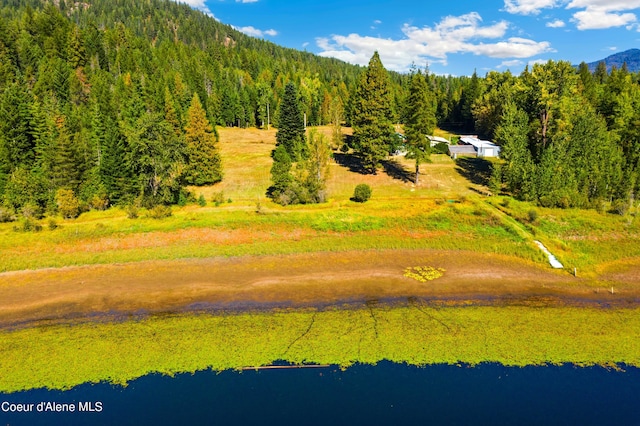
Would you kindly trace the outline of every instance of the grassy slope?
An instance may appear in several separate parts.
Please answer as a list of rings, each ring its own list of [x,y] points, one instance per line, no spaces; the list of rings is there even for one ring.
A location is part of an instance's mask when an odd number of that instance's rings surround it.
[[[265,198],[264,193],[270,182],[270,154],[275,140],[275,130],[241,129],[219,129],[221,137],[220,147],[225,168],[225,181],[212,187],[192,188],[196,196],[203,194],[209,200],[220,191],[233,202],[218,206],[174,208],[174,216],[160,221],[148,218],[143,210],[141,219],[129,220],[121,209],[86,213],[76,220],[58,221],[61,226],[53,231],[47,229],[47,220],[43,220],[44,231],[37,233],[13,232],[13,224],[0,224],[0,271],[175,258],[285,253],[372,248],[423,248],[472,250],[512,255],[544,263],[544,258],[530,242],[535,238],[542,240],[567,266],[592,275],[613,262],[637,259],[640,254],[640,227],[634,218],[596,212],[536,208],[527,203],[511,202],[507,208],[501,205],[502,198],[482,196],[488,191],[481,184],[483,179],[458,166],[446,156],[435,155],[431,164],[423,164],[421,186],[415,187],[411,181],[412,160],[394,159],[385,170],[375,175],[363,175],[349,169],[348,158],[338,157],[331,167],[331,176],[328,186],[330,201],[324,205],[280,207]],[[357,183],[369,183],[374,191],[372,200],[363,206],[349,201]],[[534,224],[528,223],[527,214],[531,208],[537,210],[539,218]],[[264,214],[255,214],[257,202]],[[330,128],[319,128],[322,133],[329,134]],[[217,233],[217,238],[205,234]]]
[[[88,212],[74,220],[60,221],[60,227],[52,231],[47,228],[47,219],[42,222],[45,230],[39,233],[13,232],[13,224],[0,224],[0,271],[87,264],[104,264],[155,259],[305,252],[330,250],[408,248],[458,249],[501,253],[538,261],[543,260],[535,248],[496,215],[472,189],[480,186],[471,184],[457,171],[453,162],[447,156],[434,156],[433,163],[423,166],[423,182],[417,189],[403,173],[412,168],[410,160],[399,160],[390,166],[394,171],[365,175],[351,171],[348,165],[332,163],[329,185],[330,202],[321,205],[280,207],[265,199],[264,193],[269,184],[270,152],[274,145],[275,131],[220,129],[222,154],[226,176],[223,182],[212,187],[193,189],[196,195],[203,194],[209,201],[214,193],[223,192],[225,198],[233,201],[218,206],[174,208],[174,216],[160,221],[148,218],[143,210],[141,219],[129,220],[123,210],[116,208],[103,212]],[[349,201],[355,186],[364,182],[373,186],[373,200],[363,205]],[[264,214],[256,214],[256,205],[259,201]]]

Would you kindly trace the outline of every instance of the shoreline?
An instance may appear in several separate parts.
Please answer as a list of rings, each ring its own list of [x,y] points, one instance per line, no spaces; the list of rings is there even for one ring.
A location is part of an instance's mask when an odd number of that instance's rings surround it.
[[[156,261],[108,265],[95,265],[0,273],[0,330],[28,327],[51,323],[72,323],[95,319],[112,319],[151,316],[165,314],[189,314],[260,310],[297,309],[323,309],[345,305],[366,305],[367,301],[383,304],[409,303],[413,299],[439,306],[578,306],[608,308],[640,308],[640,285],[620,274],[612,295],[606,287],[612,282],[601,283],[595,279],[580,278],[529,262],[507,256],[467,252],[424,250],[372,250],[364,251],[310,253],[289,255]],[[415,266],[431,266],[445,268],[445,275],[437,280],[421,283],[403,276],[404,268]],[[626,274],[633,278],[638,272],[633,268]]]

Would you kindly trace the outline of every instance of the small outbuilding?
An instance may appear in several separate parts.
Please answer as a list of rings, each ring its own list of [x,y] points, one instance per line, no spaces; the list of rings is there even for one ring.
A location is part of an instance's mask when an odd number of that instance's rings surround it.
[[[450,141],[442,137],[434,136],[430,136],[428,135],[427,137],[430,141],[431,147],[435,147],[437,144],[442,143],[450,144]]]
[[[476,157],[477,153],[474,147],[469,145],[449,145],[449,155],[454,159],[461,157]]]
[[[460,138],[460,144],[473,147],[476,153],[477,157],[498,157],[500,153],[500,147],[492,142],[479,139],[474,136],[464,136]]]

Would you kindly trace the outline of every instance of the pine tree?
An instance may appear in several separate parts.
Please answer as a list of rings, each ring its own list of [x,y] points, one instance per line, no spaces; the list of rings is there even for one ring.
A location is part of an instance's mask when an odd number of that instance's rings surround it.
[[[284,145],[278,145],[272,153],[273,163],[270,171],[272,184],[267,191],[267,196],[277,203],[284,205],[290,204],[293,200],[292,192],[290,188],[293,182],[293,176],[291,175],[292,163],[291,159]]]
[[[435,109],[437,105],[424,75],[419,71],[411,76],[409,91],[406,108],[407,112],[407,116],[405,125],[406,141],[408,150],[415,158],[415,185],[419,184],[419,164],[429,158],[431,145],[426,135],[431,135],[436,126]]]
[[[86,66],[86,50],[83,42],[81,33],[78,27],[74,25],[69,35],[68,48],[69,57],[68,60],[69,65],[74,69]]]
[[[306,157],[307,153],[304,123],[297,92],[294,84],[290,82],[286,86],[282,101],[280,105],[279,116],[278,130],[276,134],[277,146],[284,146],[289,156],[294,163]]]
[[[164,105],[165,119],[173,128],[177,136],[181,136],[183,132],[182,131],[182,126],[180,122],[180,119],[175,108],[174,100],[168,87],[165,87],[164,98]]]
[[[80,183],[80,174],[78,166],[78,162],[74,150],[73,142],[66,126],[66,119],[63,115],[56,118],[56,125],[58,133],[55,143],[56,148],[51,171],[52,177],[53,188],[65,188],[75,191]]]
[[[370,60],[367,70],[362,74],[355,92],[355,98],[352,106],[353,110],[352,124],[355,147],[361,158],[365,170],[375,174],[379,164],[387,155],[394,132],[392,121],[393,114],[392,107],[393,98],[391,94],[389,76],[380,59],[377,50]]]
[[[222,179],[222,168],[220,156],[217,149],[215,135],[213,132],[213,127],[208,120],[197,93],[195,93],[190,106],[187,112],[187,123],[185,127],[185,139],[188,155],[188,163],[185,172],[185,181],[190,184],[199,186],[212,184],[218,182]]]
[[[464,129],[468,131],[473,131],[475,128],[475,122],[473,112],[474,103],[482,96],[483,90],[481,82],[475,70],[468,85],[462,93],[461,103],[463,123]]]
[[[29,167],[33,166],[35,141],[32,135],[32,128],[31,103],[30,96],[23,85],[19,84],[12,84],[6,88],[0,96],[0,151],[5,153],[6,158],[0,159],[3,163],[7,164],[10,170],[22,165]]]

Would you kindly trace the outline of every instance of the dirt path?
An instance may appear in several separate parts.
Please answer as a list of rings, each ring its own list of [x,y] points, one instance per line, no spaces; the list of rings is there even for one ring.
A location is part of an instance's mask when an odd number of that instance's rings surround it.
[[[205,307],[223,309],[250,307],[299,307],[372,300],[399,300],[414,297],[453,303],[480,301],[491,303],[538,303],[555,304],[600,302],[627,305],[640,305],[640,284],[635,280],[617,276],[616,291],[612,294],[590,282],[547,268],[509,257],[475,253],[420,250],[358,251],[357,252],[301,254],[297,255],[144,262],[119,265],[106,265],[14,272],[0,274],[0,327],[46,321],[58,321],[102,315],[121,315],[164,312]],[[403,276],[404,268],[412,266],[430,266],[446,268],[445,276],[435,281],[422,283]],[[634,269],[629,273],[636,277],[638,271]]]

